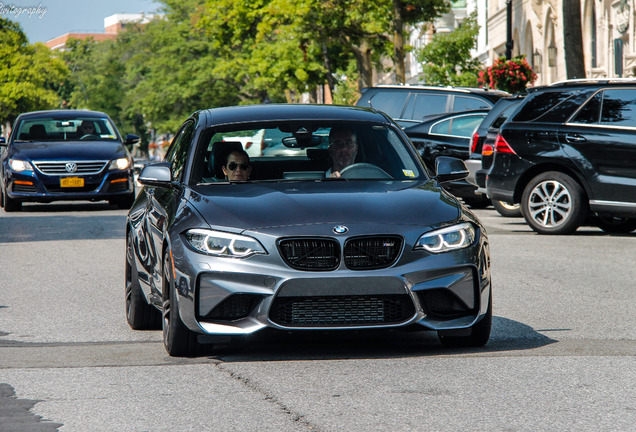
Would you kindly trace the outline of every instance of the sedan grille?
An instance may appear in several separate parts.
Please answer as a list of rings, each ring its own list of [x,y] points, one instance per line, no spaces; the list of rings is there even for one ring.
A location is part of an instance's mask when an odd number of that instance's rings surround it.
[[[373,295],[302,297],[279,297],[274,300],[270,313],[270,319],[280,325],[298,327],[327,327],[352,326],[401,323],[411,318],[415,313],[414,306],[408,295],[402,294],[394,295]]]
[[[338,267],[340,260],[340,250],[338,242],[332,239],[316,238],[310,238],[306,239],[286,239],[279,242],[279,249],[284,260],[293,268],[301,270],[315,270],[320,271],[333,270]]]
[[[363,237],[351,239],[346,242],[344,249],[344,262],[347,267],[354,270],[367,269],[376,269],[388,267],[394,263],[398,256],[402,248],[402,239],[395,236],[380,236],[376,237]]]
[[[87,175],[100,173],[109,161],[61,161],[49,162],[41,161],[39,162],[34,162],[37,169],[41,172],[48,175],[57,175],[80,174]]]

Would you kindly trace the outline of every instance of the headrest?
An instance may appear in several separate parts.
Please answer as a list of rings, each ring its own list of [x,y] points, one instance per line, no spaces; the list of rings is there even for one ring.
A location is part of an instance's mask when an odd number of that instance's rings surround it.
[[[29,130],[29,137],[31,140],[36,139],[42,139],[47,138],[47,134],[44,125],[40,124],[36,124],[32,126],[31,126]]]

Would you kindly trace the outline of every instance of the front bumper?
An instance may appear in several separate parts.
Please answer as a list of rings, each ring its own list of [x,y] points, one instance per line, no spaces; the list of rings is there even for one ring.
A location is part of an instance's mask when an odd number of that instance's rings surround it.
[[[472,247],[446,254],[434,255],[419,251],[405,251],[393,267],[379,270],[355,271],[341,268],[331,272],[299,271],[275,263],[275,254],[246,260],[209,257],[193,252],[184,246],[172,245],[175,256],[175,282],[181,319],[192,330],[205,335],[217,336],[250,335],[266,328],[300,331],[398,328],[419,325],[424,329],[440,331],[469,328],[486,313],[490,290],[490,260],[487,242],[481,237]]]
[[[4,180],[7,194],[10,198],[24,202],[48,202],[60,200],[85,200],[98,201],[125,197],[135,193],[134,180],[132,170],[107,171],[102,173],[87,175],[76,175],[60,176],[46,175],[33,171],[16,172],[8,169]],[[78,187],[61,187],[61,179],[68,177],[79,177],[83,179],[84,186]]]

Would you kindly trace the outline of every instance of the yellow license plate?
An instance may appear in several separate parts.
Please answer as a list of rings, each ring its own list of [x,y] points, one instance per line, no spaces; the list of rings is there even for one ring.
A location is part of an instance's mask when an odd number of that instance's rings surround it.
[[[67,177],[65,178],[61,178],[60,181],[60,186],[63,187],[74,187],[72,188],[80,187],[84,187],[84,178],[78,177]]]

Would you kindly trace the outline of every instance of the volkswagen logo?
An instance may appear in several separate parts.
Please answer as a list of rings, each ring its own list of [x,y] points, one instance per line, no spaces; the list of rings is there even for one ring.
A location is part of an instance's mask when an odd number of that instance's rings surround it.
[[[77,171],[77,164],[73,162],[68,162],[70,163],[66,163],[65,168],[68,173],[73,173]]]
[[[333,232],[337,234],[344,234],[348,232],[348,228],[346,226],[342,225],[338,225],[333,228]]]

